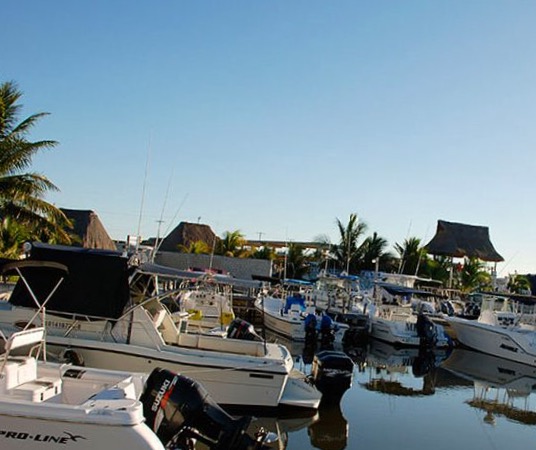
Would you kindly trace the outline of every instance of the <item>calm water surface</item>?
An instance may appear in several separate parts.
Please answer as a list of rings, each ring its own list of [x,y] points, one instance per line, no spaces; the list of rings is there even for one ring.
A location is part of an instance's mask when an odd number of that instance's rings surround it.
[[[455,349],[449,353],[445,352],[424,354],[412,349],[396,349],[389,345],[374,341],[365,348],[348,351],[355,363],[353,384],[337,405],[322,405],[316,416],[305,418],[259,418],[257,422],[280,435],[280,440],[274,448],[287,449],[322,449],[327,450],[350,449],[431,449],[435,450],[470,449],[505,449],[510,450],[536,448],[536,398],[532,391],[536,386],[536,369],[467,350]],[[300,349],[288,346],[296,357],[296,366],[309,374],[311,365],[304,364]]]

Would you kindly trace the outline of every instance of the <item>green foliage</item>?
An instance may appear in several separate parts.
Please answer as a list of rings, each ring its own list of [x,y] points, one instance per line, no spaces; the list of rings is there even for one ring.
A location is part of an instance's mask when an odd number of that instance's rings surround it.
[[[421,262],[419,271],[419,275],[425,277],[442,282],[443,286],[448,287],[450,276],[450,271],[452,266],[450,258],[443,256],[434,256],[433,258],[425,257]]]
[[[257,248],[253,248],[250,254],[250,257],[256,259],[273,260],[276,258],[276,254],[273,248],[268,246],[262,246],[264,247]]]
[[[53,147],[58,143],[50,140],[32,142],[27,139],[28,133],[40,118],[44,117],[48,113],[39,113],[31,115],[19,122],[18,117],[22,107],[19,101],[22,95],[13,81],[0,84],[0,216],[2,220],[9,219],[8,227],[11,238],[19,233],[13,233],[13,227],[17,226],[25,229],[22,235],[38,236],[45,241],[52,240],[63,243],[70,243],[69,233],[65,230],[71,226],[70,222],[60,209],[44,200],[45,194],[58,189],[48,178],[41,174],[33,172],[25,172],[31,165],[33,157],[40,151]],[[10,248],[9,242],[5,242],[4,248]]]
[[[412,237],[405,240],[403,244],[396,243],[394,246],[395,250],[399,255],[399,259],[400,263],[398,271],[403,274],[418,275],[423,261],[426,257],[426,251],[421,245],[421,240],[416,237]]]
[[[304,247],[298,244],[290,243],[288,247],[288,251],[286,261],[286,267],[287,265],[286,274],[287,278],[300,279],[307,273],[309,265],[308,260],[304,253]]]
[[[367,228],[366,223],[359,221],[358,217],[355,213],[351,213],[348,222],[345,226],[338,218],[336,221],[340,236],[339,244],[332,246],[332,251],[334,258],[337,262],[340,269],[352,273],[356,272],[362,252],[358,245],[359,240],[365,232]]]
[[[492,280],[489,272],[487,272],[485,264],[477,258],[465,258],[463,266],[459,276],[460,287],[463,292],[470,292],[479,289],[490,289]]]
[[[179,251],[183,253],[200,254],[211,254],[211,249],[209,245],[205,242],[201,240],[191,242],[189,246],[179,245],[178,246]]]
[[[249,250],[245,248],[246,240],[243,234],[238,230],[233,231],[226,231],[221,239],[218,243],[216,253],[220,255],[232,257],[249,257]]]
[[[523,275],[515,274],[511,276],[510,275],[507,287],[513,293],[522,294],[526,294],[530,295],[531,291],[531,285],[529,279]]]

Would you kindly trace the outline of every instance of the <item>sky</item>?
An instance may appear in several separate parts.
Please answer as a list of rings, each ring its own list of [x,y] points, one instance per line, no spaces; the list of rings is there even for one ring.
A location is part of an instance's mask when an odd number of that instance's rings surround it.
[[[309,241],[325,235],[335,244],[339,239],[337,220],[346,223],[353,212],[367,225],[366,236],[376,232],[392,246],[414,236],[426,243],[434,236],[438,219],[488,227],[492,244],[505,260],[497,266],[498,273],[536,273],[535,151],[536,137],[536,2],[529,0],[378,0],[170,0],[140,1],[4,0],[0,2],[0,82],[15,81],[23,93],[21,119],[33,113],[48,112],[28,136],[31,140],[54,139],[59,145],[34,157],[32,169],[49,177],[61,190],[46,197],[58,207],[95,210],[112,238],[164,236],[182,221],[208,224],[218,236],[237,229],[250,239]]]

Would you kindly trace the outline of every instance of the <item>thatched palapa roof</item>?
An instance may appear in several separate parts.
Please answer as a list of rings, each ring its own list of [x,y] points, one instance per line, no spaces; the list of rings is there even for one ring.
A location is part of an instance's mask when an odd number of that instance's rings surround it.
[[[177,227],[166,236],[163,240],[159,250],[164,251],[178,252],[179,251],[178,247],[181,245],[188,248],[192,243],[199,241],[204,241],[211,249],[215,242],[219,239],[209,226],[204,224],[197,224],[185,222],[181,222]]]
[[[107,232],[96,213],[90,210],[78,210],[61,208],[61,210],[73,223],[74,228],[68,231],[74,234],[80,238],[80,242],[73,242],[72,246],[80,246],[86,248],[94,249],[117,250],[116,245]]]
[[[438,220],[436,234],[426,246],[428,254],[456,257],[475,257],[481,260],[491,262],[499,262],[504,261],[503,257],[496,251],[490,240],[488,227],[482,226],[477,226]]]

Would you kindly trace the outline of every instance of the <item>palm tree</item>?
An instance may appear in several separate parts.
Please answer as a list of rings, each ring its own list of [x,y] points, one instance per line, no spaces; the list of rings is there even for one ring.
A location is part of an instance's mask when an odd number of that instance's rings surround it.
[[[21,252],[21,243],[32,239],[33,237],[26,228],[17,223],[12,221],[10,217],[5,217],[0,224],[0,255],[6,258],[17,259]]]
[[[210,246],[203,240],[198,240],[190,243],[188,247],[184,245],[178,245],[179,251],[183,253],[200,254],[210,254],[211,250]]]
[[[426,253],[425,249],[421,245],[421,240],[416,237],[406,238],[403,245],[396,243],[394,247],[400,257],[400,261],[399,272],[404,274],[417,275],[419,271],[420,265],[425,257]]]
[[[508,285],[507,286],[510,291],[514,293],[521,294],[526,294],[531,295],[531,285],[529,280],[525,275],[514,274],[509,277]]]
[[[257,248],[253,248],[250,255],[251,258],[260,259],[271,260],[271,261],[275,259],[276,255],[275,251],[273,247],[265,246],[264,246]]]
[[[42,150],[54,147],[58,143],[50,140],[45,140],[30,142],[27,138],[28,133],[40,118],[44,117],[47,113],[35,113],[18,123],[18,117],[22,106],[19,102],[22,95],[14,82],[5,82],[0,85],[0,217],[4,219],[9,218],[11,221],[27,228],[34,237],[41,237],[45,240],[51,238],[64,243],[69,243],[70,239],[66,228],[72,227],[70,222],[60,209],[44,200],[45,194],[49,191],[59,190],[48,178],[41,174],[33,172],[25,172],[31,164],[33,156]]]
[[[333,246],[333,250],[334,256],[338,263],[341,269],[346,271],[349,273],[355,271],[357,262],[360,256],[361,250],[358,246],[358,241],[365,232],[367,228],[366,223],[359,221],[358,216],[354,213],[350,214],[348,223],[345,225],[338,219],[335,220],[340,234],[340,241],[338,245]]]
[[[461,289],[465,292],[470,292],[476,289],[483,288],[491,288],[491,277],[490,273],[486,271],[485,264],[477,258],[473,257],[471,258],[465,258],[464,264],[460,274]]]
[[[247,251],[245,248],[246,240],[243,234],[238,230],[233,231],[226,231],[223,236],[223,237],[218,243],[218,254],[226,256],[235,257],[243,257],[247,256]]]
[[[393,258],[393,255],[386,251],[389,242],[384,238],[380,237],[375,231],[372,236],[367,237],[360,247],[361,251],[362,260],[360,261],[361,269],[366,270],[374,270],[377,261],[381,267],[387,267]]]
[[[446,256],[435,255],[432,259],[427,256],[425,258],[424,256],[421,262],[419,271],[419,275],[431,278],[431,279],[441,281],[444,286],[448,286],[451,272],[454,269],[451,258]]]
[[[290,243],[288,247],[286,259],[286,274],[287,278],[301,279],[307,273],[308,269],[308,263],[307,258],[304,253],[304,247],[298,244]]]

